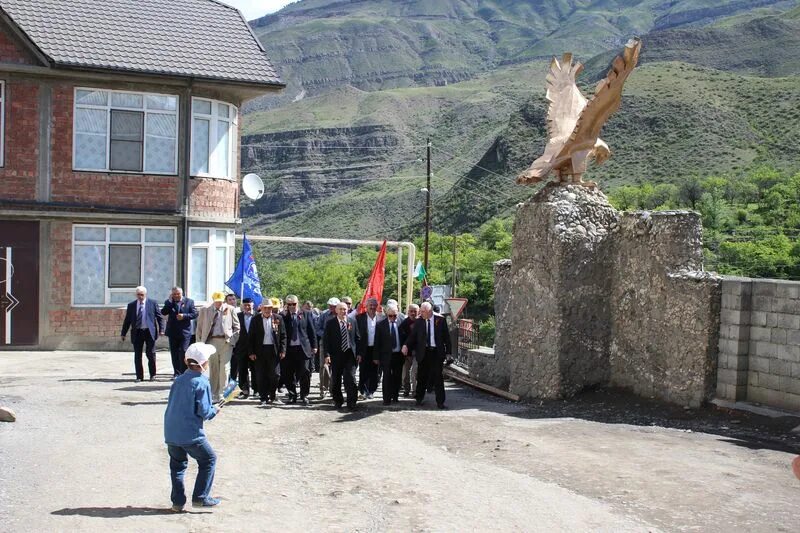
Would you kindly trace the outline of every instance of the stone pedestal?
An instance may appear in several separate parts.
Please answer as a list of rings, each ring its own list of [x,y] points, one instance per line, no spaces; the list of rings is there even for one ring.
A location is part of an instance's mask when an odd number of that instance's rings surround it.
[[[570,395],[587,386],[605,382],[608,378],[606,348],[610,331],[607,293],[611,290],[606,249],[608,233],[617,225],[618,216],[601,192],[578,186],[548,186],[519,208],[515,221],[512,259],[509,272],[510,288],[505,303],[507,310],[502,333],[512,335],[509,362],[511,375],[510,390],[527,397],[556,398]]]
[[[718,329],[719,279],[702,272],[701,224],[698,214],[688,212],[618,213],[600,191],[578,186],[549,186],[519,207],[515,223],[511,261],[498,262],[495,267],[496,357],[499,367],[508,371],[508,390],[527,398],[565,398],[587,387],[599,385],[619,385],[638,393],[688,405],[698,405],[710,396],[713,383]]]

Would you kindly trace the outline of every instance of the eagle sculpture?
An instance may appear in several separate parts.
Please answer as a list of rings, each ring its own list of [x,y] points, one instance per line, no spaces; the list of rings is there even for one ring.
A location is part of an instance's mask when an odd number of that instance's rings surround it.
[[[528,169],[516,178],[519,184],[537,183],[545,179],[551,172],[555,172],[555,182],[580,184],[589,187],[596,187],[596,183],[582,181],[581,177],[586,171],[589,158],[601,165],[610,155],[610,148],[599,136],[601,128],[612,114],[619,108],[624,82],[636,66],[641,48],[641,41],[635,37],[626,44],[622,54],[615,57],[608,73],[596,86],[595,94],[588,102],[575,83],[575,77],[584,69],[581,63],[572,63],[572,53],[565,53],[561,61],[553,57],[546,80],[547,86],[546,98],[550,103],[547,117],[549,138],[543,155],[534,161]]]

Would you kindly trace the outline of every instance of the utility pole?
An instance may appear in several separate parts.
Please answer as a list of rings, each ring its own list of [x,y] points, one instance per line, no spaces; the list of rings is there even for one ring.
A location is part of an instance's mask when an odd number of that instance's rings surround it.
[[[453,236],[453,243],[452,266],[452,292],[451,297],[455,298],[457,296],[456,287],[457,278],[456,267],[457,240],[455,233]]]
[[[424,242],[424,268],[427,274],[428,270],[429,246],[429,238],[431,223],[431,142],[429,137],[427,140],[427,172],[426,207],[425,237]]]

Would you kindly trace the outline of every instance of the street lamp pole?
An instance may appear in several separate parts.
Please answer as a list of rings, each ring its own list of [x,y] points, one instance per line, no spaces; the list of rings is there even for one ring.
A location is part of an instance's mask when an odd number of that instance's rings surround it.
[[[427,274],[428,270],[429,244],[429,237],[431,225],[431,142],[429,137],[427,140],[427,178],[426,201],[426,215],[425,228],[424,251],[424,268]]]

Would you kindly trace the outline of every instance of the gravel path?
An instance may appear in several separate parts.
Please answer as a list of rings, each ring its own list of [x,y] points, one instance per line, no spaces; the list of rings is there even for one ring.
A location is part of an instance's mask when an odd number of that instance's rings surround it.
[[[798,440],[785,434],[792,421],[774,421],[711,410],[688,413],[610,393],[594,393],[573,401],[526,405],[509,403],[448,383],[448,411],[415,407],[409,399],[385,409],[378,399],[364,403],[357,413],[338,412],[326,401],[307,408],[299,406],[257,407],[253,401],[234,402],[206,427],[219,458],[214,491],[224,502],[213,511],[197,510],[177,515],[169,512],[168,460],[162,437],[162,417],[170,383],[165,375],[156,382],[133,383],[130,354],[78,352],[30,353],[0,351],[0,404],[14,408],[19,421],[0,425],[0,531],[406,531],[797,531],[800,484],[789,467]],[[168,365],[168,354],[158,353],[161,366]],[[193,482],[195,470],[191,465],[187,480]]]

